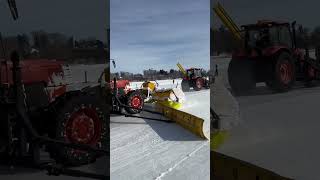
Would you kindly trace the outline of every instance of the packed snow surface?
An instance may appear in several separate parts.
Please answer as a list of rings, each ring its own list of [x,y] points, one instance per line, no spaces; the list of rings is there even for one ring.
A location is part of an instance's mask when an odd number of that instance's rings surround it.
[[[250,162],[264,168],[274,171],[280,175],[289,177],[295,179],[307,180],[320,179],[317,165],[320,160],[319,152],[320,148],[316,139],[320,135],[319,130],[320,125],[319,116],[319,111],[320,87],[308,88],[304,88],[301,84],[297,83],[293,90],[285,93],[273,93],[262,83],[257,85],[257,87],[253,94],[249,96],[236,97],[240,105],[241,123],[230,130],[230,137],[218,151],[227,155],[246,161]],[[220,74],[224,75],[224,79],[227,80],[226,71],[230,58],[217,58],[212,60],[219,65]],[[225,81],[226,87],[228,87],[227,81]]]

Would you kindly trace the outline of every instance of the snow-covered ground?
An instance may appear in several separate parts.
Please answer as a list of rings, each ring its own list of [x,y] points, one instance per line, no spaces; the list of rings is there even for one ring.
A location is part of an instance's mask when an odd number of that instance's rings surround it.
[[[111,118],[111,130],[110,134],[111,138],[110,146],[111,162],[111,179],[124,180],[128,179],[137,180],[158,179],[169,180],[173,179],[177,180],[210,179],[210,162],[209,141],[200,138],[174,123],[168,123],[148,120],[137,118],[119,116],[113,115]],[[205,130],[209,131],[209,90],[204,90],[197,92],[186,92],[186,102],[182,110],[199,116],[205,119],[206,125]],[[170,88],[175,87],[181,83],[181,80],[175,80],[175,85],[172,80],[158,80],[159,88]],[[143,82],[135,82],[131,83],[131,87],[140,87]],[[150,116],[152,114],[142,113],[143,116]]]
[[[182,79],[172,79],[168,80],[162,80],[152,81],[157,83],[159,84],[158,89],[162,89],[175,88],[181,88],[181,83]],[[143,82],[130,82],[130,84],[132,89],[137,89],[141,88],[141,84],[142,86]]]
[[[318,171],[317,164],[320,160],[319,152],[320,148],[315,138],[320,135],[318,128],[320,124],[318,111],[320,95],[320,87],[310,88],[304,88],[298,84],[291,92],[274,94],[262,84],[259,85],[251,96],[247,96],[237,97],[240,107],[242,121],[239,125],[230,130],[230,137],[218,151],[222,153],[226,154],[271,170],[281,175],[297,179],[305,180],[320,179]],[[216,59],[212,60],[219,65],[220,74],[226,74],[227,67],[230,60],[229,58]],[[226,86],[229,86],[226,80]],[[224,76],[225,81],[227,76]]]
[[[90,82],[97,82],[101,74],[107,66],[104,64],[86,65],[78,64],[80,65],[71,65],[69,66],[72,73],[72,82],[85,82],[85,75],[87,72],[87,81]]]

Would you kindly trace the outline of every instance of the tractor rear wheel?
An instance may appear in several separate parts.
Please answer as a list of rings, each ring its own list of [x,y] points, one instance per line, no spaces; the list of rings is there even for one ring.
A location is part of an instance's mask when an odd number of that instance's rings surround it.
[[[203,79],[199,77],[200,78],[198,78],[194,81],[193,88],[195,91],[200,91],[202,88],[204,84]]]
[[[56,126],[54,136],[53,138],[67,142],[77,144],[83,144],[91,146],[95,148],[99,148],[106,149],[108,140],[107,137],[108,132],[107,123],[107,115],[105,112],[106,110],[98,98],[98,97],[81,95],[80,96],[76,96],[67,101],[64,105],[60,110],[56,119]],[[49,145],[49,150],[50,156],[58,162],[67,165],[76,166],[90,163],[95,161],[99,156],[97,153],[70,148],[57,145]]]
[[[283,52],[278,57],[274,65],[273,76],[272,86],[273,90],[280,92],[284,92],[289,90],[293,85],[295,81],[295,65],[293,59],[290,55],[289,53]]]
[[[183,79],[181,83],[181,87],[183,92],[187,92],[190,91],[190,85],[188,80]]]
[[[210,89],[210,82],[208,81],[211,81],[207,79],[203,79],[204,81],[204,88],[206,89]]]
[[[127,112],[131,114],[135,114],[140,113],[144,105],[144,99],[142,94],[138,91],[132,91],[127,94],[125,99],[126,103],[127,106],[131,106],[125,108]],[[134,108],[129,108],[132,107]]]
[[[232,59],[229,65],[228,70],[228,78],[232,91],[235,95],[239,95],[247,93],[255,87],[254,69],[254,65],[252,61],[248,60],[240,59]]]

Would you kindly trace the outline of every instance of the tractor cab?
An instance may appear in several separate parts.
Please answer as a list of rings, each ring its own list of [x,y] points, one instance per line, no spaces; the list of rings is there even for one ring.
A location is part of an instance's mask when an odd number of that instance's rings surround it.
[[[246,49],[263,49],[273,47],[285,47],[289,49],[295,48],[295,40],[294,42],[295,37],[294,28],[291,29],[291,27],[290,23],[284,22],[269,21],[263,20],[264,21],[259,21],[255,24],[250,24],[241,26],[244,34],[244,41]],[[292,23],[292,27],[294,27],[295,23],[296,22]]]
[[[184,78],[188,79],[195,79],[199,77],[202,77],[203,75],[203,70],[199,68],[191,68],[186,70],[187,75],[188,76]]]

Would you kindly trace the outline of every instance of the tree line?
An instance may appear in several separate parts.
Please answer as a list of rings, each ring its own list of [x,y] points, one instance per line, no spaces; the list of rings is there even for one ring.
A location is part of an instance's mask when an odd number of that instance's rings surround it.
[[[179,70],[171,69],[167,71],[162,69],[161,70],[157,70],[147,69],[149,70],[144,70],[144,72],[143,74],[139,73],[121,72],[111,73],[111,78],[112,80],[115,76],[118,79],[124,79],[132,81],[144,81],[149,80],[147,81],[161,80],[174,79],[183,78],[183,75]],[[203,74],[208,77],[209,73],[210,72],[203,70]]]
[[[107,44],[93,37],[91,37],[80,39],[74,39],[74,37],[66,35],[62,33],[57,32],[51,33],[41,30],[37,31],[34,31],[29,34],[25,33],[14,36],[2,36],[1,41],[0,55],[1,59],[9,59],[10,53],[14,50],[18,50],[23,59],[57,59],[65,61],[69,63],[105,63],[107,55]]]

